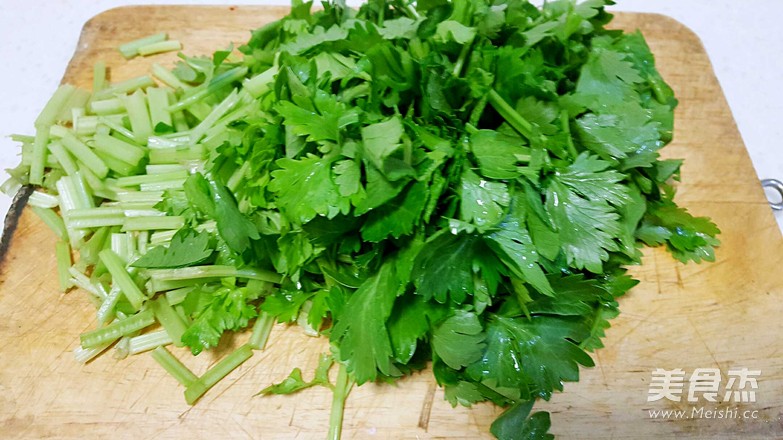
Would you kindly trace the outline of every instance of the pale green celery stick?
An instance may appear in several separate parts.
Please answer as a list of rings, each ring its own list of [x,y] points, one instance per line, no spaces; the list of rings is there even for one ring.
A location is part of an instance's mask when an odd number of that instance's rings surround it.
[[[161,296],[150,304],[152,309],[158,322],[161,324],[175,346],[183,346],[182,339],[182,335],[187,329],[186,323],[183,321],[171,306],[165,296]]]
[[[78,199],[78,208],[90,208],[95,207],[95,205],[92,194],[86,186],[81,172],[78,172],[72,176],[65,176],[72,183],[75,195]]]
[[[87,276],[80,272],[74,267],[69,267],[69,273],[71,276],[71,283],[94,296],[94,297],[99,298],[103,301],[106,295],[99,289],[94,285]]]
[[[339,363],[338,373],[333,390],[333,397],[330,415],[329,430],[327,436],[327,440],[340,440],[342,428],[344,412],[345,402],[354,382],[348,373],[346,367],[343,363]]]
[[[107,71],[105,61],[99,60],[94,64],[93,69],[93,93],[103,90],[106,86]]]
[[[111,250],[127,264],[133,251],[133,247],[132,242],[133,240],[131,235],[127,233],[112,233],[110,239],[110,246]]]
[[[271,89],[271,87],[278,72],[277,66],[272,66],[272,67],[261,73],[251,78],[245,80],[243,84],[245,90],[247,90],[253,98],[258,98],[264,93]]]
[[[169,243],[177,231],[173,230],[166,231],[157,231],[152,233],[150,237],[150,244],[156,246],[164,244]]]
[[[209,115],[212,110],[212,106],[204,102],[196,102],[190,106],[185,110],[193,116],[198,120],[203,120]]]
[[[93,114],[101,116],[104,115],[110,115],[114,114],[125,113],[126,109],[123,100],[119,98],[108,98],[110,99],[99,100],[95,100],[90,103],[90,110]]]
[[[239,269],[233,266],[212,265],[210,266],[199,266],[171,269],[151,269],[147,271],[152,280],[162,281],[179,280],[189,280],[214,277],[221,278],[234,277],[238,278],[260,280],[278,284],[282,281],[282,277],[277,273],[265,270],[253,268],[246,268]]]
[[[138,48],[139,55],[144,56],[148,56],[168,52],[174,51],[178,51],[182,49],[182,44],[177,40],[168,40],[166,41],[158,42],[145,45]]]
[[[115,359],[120,360],[127,358],[129,354],[130,344],[130,337],[138,334],[138,332],[135,332],[130,335],[121,337],[114,347],[114,352],[112,357]]]
[[[173,173],[180,173],[183,171],[187,172],[188,171],[185,167],[180,164],[160,164],[158,165],[147,165],[145,168],[147,174],[150,175],[162,174]]]
[[[270,334],[275,322],[275,317],[266,312],[262,312],[256,319],[251,336],[248,343],[253,349],[260,350],[264,350]]]
[[[188,387],[199,379],[194,373],[193,373],[172,354],[164,347],[158,347],[151,352],[154,360],[160,364],[165,370],[181,384],[186,387]]]
[[[216,364],[195,381],[188,385],[184,395],[189,406],[193,404],[214,385],[247,360],[253,355],[252,347],[246,344],[242,346]]]
[[[108,117],[99,117],[99,123],[104,125],[113,131],[123,136],[128,139],[134,139],[134,135],[130,130],[123,126],[121,122],[112,119]],[[106,132],[101,132],[104,134],[111,134]],[[100,130],[101,126],[99,125],[98,129]]]
[[[20,143],[28,144],[32,144],[34,141],[35,137],[34,136],[15,134],[13,134],[8,137],[12,140],[12,141]]]
[[[74,209],[69,211],[68,222],[68,226],[75,229],[92,228],[107,226],[119,226],[123,224],[125,218],[123,209],[99,207],[98,208]]]
[[[134,78],[114,84],[98,92],[96,92],[93,99],[98,100],[104,100],[118,95],[122,95],[149,87],[156,86],[154,81],[148,74],[140,77]]]
[[[62,122],[73,122],[73,109],[83,109],[87,104],[91,96],[90,92],[85,90],[76,88],[71,94],[69,98],[60,109],[60,111],[57,116],[56,120]]]
[[[166,215],[166,213],[160,211],[151,206],[147,205],[140,205],[141,206],[137,207],[132,206],[128,207],[123,206],[124,213],[127,218],[138,217],[162,217]]]
[[[80,248],[80,262],[84,262],[88,265],[96,265],[99,261],[99,253],[104,249],[107,240],[111,231],[111,227],[104,227],[96,230],[86,243]]]
[[[178,280],[156,280],[152,279],[147,283],[148,291],[155,292],[163,292],[188,287],[192,287],[201,284],[215,283],[220,282],[220,278],[211,277],[207,278]]]
[[[80,116],[76,118],[75,117],[74,128],[75,133],[79,136],[91,136],[96,134],[98,128],[99,118],[96,116]]]
[[[124,177],[117,179],[117,185],[121,187],[126,187],[144,184],[157,183],[180,179],[185,179],[189,176],[187,170],[181,169],[168,173],[149,175],[141,175]]]
[[[129,341],[128,352],[129,355],[134,355],[143,352],[152,350],[156,348],[171,344],[172,340],[166,331],[160,330],[162,331],[158,331],[131,337]]]
[[[59,204],[58,197],[36,190],[29,196],[28,201],[29,205],[38,207],[43,208],[56,208]]]
[[[110,249],[105,249],[99,253],[99,258],[105,265],[108,271],[111,275],[114,283],[118,285],[123,293],[135,310],[140,310],[142,303],[147,299],[131,277],[121,259]]]
[[[159,64],[156,63],[152,65],[151,71],[153,76],[165,84],[174,89],[180,89],[187,90],[192,87],[181,81],[169,70],[165,68]]]
[[[173,290],[166,292],[165,297],[170,306],[173,306],[182,303],[186,298],[188,294],[194,290],[194,287],[185,287],[179,289]]]
[[[94,138],[94,148],[128,164],[136,166],[143,160],[146,154],[145,149],[124,141],[118,139],[109,135],[101,134],[96,134]]]
[[[187,91],[184,98],[170,107],[170,111],[180,110],[191,106],[224,87],[231,85],[233,82],[238,81],[244,78],[248,71],[247,67],[236,67],[217,76],[208,84]]]
[[[188,148],[172,148],[150,149],[149,154],[149,160],[151,164],[170,164],[204,160],[206,158],[207,152],[203,145],[195,145]]]
[[[167,89],[157,88],[149,88],[147,91],[148,102],[153,130],[160,124],[164,124],[168,126],[173,126],[171,115],[168,110],[169,102],[169,95]]]
[[[149,235],[150,235],[149,231],[140,231],[137,236],[137,250],[139,255],[143,255],[147,253],[148,249]]]
[[[229,179],[226,186],[233,192],[236,192],[243,180],[246,174],[250,168],[250,161],[245,161],[232,175]]]
[[[36,134],[31,156],[29,178],[30,184],[37,185],[42,185],[46,159],[47,145],[49,141],[49,131],[48,127],[42,126],[36,128]]]
[[[57,261],[58,277],[61,291],[66,292],[70,286],[70,276],[69,269],[72,263],[70,247],[67,241],[57,241],[55,249],[55,253]]]
[[[177,111],[172,113],[174,128],[177,132],[185,132],[190,130],[187,120],[183,111]]]
[[[74,92],[76,88],[70,85],[66,84],[60,86],[45,106],[35,121],[35,127],[45,127],[47,128],[57,122],[57,119],[62,109],[67,103]]]
[[[36,207],[32,206],[31,209],[57,236],[61,240],[68,240],[68,233],[62,218],[54,210]]]
[[[100,196],[99,192],[103,189],[104,185],[103,180],[96,175],[86,166],[82,163],[79,163],[78,166],[79,170],[79,174],[83,177],[83,180],[88,188],[90,189],[92,194]],[[104,160],[99,155],[98,157]]]
[[[100,178],[105,178],[109,171],[108,167],[91,149],[69,132],[64,132],[61,141],[63,145],[73,156],[77,160],[89,168],[94,174]]]
[[[7,196],[13,198],[21,189],[23,185],[21,181],[14,177],[10,177],[0,185],[0,191]]]
[[[239,102],[239,97],[238,90],[234,89],[221,103],[214,107],[207,117],[202,120],[191,132],[190,137],[190,141],[195,144],[201,139],[206,132],[208,130],[221,118]]]
[[[185,222],[184,217],[178,216],[155,216],[151,217],[136,217],[126,218],[123,224],[122,231],[135,231],[167,229],[179,229],[183,227]]]
[[[135,40],[126,43],[119,46],[118,49],[123,56],[127,59],[133,58],[139,54],[139,48],[148,45],[165,41],[169,38],[166,33],[159,33],[157,34],[151,35]]]
[[[317,330],[309,323],[307,318],[309,313],[312,306],[312,301],[308,300],[302,304],[296,322],[303,330],[306,335],[313,337],[319,336],[318,328]]]
[[[124,99],[130,122],[132,131],[135,134],[133,139],[142,145],[147,145],[149,136],[153,135],[153,129],[150,117],[150,113],[148,108],[146,96],[143,92],[138,90]]]
[[[155,323],[154,315],[151,310],[145,310],[119,321],[115,321],[107,326],[98,329],[83,333],[80,337],[82,347],[87,348],[95,347],[115,340],[143,329]]]
[[[146,203],[154,205],[162,200],[164,193],[163,191],[153,191],[149,192],[135,191],[123,191],[117,193],[119,202],[134,203]]]
[[[109,155],[105,152],[96,148],[94,151],[106,164],[109,169],[119,176],[123,177],[135,174],[138,170],[137,166],[133,165]],[[104,183],[100,181],[100,188],[106,188]]]
[[[93,348],[88,348],[86,349],[80,346],[74,349],[73,353],[75,359],[77,363],[85,364],[97,356],[108,348],[113,342],[114,341],[100,345]]]
[[[153,149],[180,148],[184,148],[188,146],[189,142],[189,133],[181,132],[158,136],[152,136],[149,140],[148,148]]]
[[[115,308],[119,300],[121,294],[121,290],[115,284],[112,288],[104,300],[101,304],[97,311],[97,319],[100,324],[104,324],[110,321],[114,315]]]
[[[148,191],[171,190],[175,190],[183,188],[185,183],[186,179],[173,179],[168,181],[162,182],[142,184],[139,187],[141,191]]]

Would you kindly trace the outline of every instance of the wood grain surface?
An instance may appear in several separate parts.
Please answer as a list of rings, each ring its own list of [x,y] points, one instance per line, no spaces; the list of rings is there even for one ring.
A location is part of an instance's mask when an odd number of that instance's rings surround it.
[[[660,69],[682,101],[677,113],[675,140],[665,151],[665,156],[686,159],[677,201],[695,214],[710,216],[723,230],[716,264],[678,264],[663,250],[646,251],[643,266],[632,269],[642,283],[621,300],[622,314],[608,331],[604,348],[593,355],[597,367],[582,370],[582,379],[538,407],[552,412],[553,432],[561,438],[783,438],[783,346],[781,342],[783,242],[708,59],[698,38],[677,22],[659,15],[621,14],[612,26],[644,33],[657,57]],[[0,273],[0,438],[199,438],[318,439],[326,436],[331,396],[323,387],[291,396],[253,397],[260,389],[285,377],[297,365],[309,376],[328,341],[305,336],[296,328],[275,327],[268,351],[258,353],[192,407],[185,404],[182,388],[146,354],[120,361],[106,355],[82,367],[71,356],[81,332],[95,327],[94,310],[81,292],[58,293],[54,253],[55,236],[28,210],[23,211]],[[93,62],[105,59],[116,81],[144,73],[152,61],[170,65],[176,55],[170,54],[125,62],[115,49],[119,43],[163,30],[182,42],[188,54],[206,54],[247,40],[248,31],[285,14],[286,8],[159,6],[114,9],[89,20],[63,81],[89,88]],[[391,386],[368,384],[354,389],[346,406],[344,439],[466,439],[489,438],[488,427],[500,411],[490,405],[451,409],[427,370]],[[646,402],[653,369],[719,368],[723,374],[740,367],[761,371],[755,403]],[[694,407],[758,410],[756,419],[695,419],[669,420],[650,418],[649,410],[685,409],[689,415]],[[176,351],[197,374],[203,373],[219,356],[206,353],[193,359]],[[243,342],[248,335],[238,335],[227,343],[226,350]]]

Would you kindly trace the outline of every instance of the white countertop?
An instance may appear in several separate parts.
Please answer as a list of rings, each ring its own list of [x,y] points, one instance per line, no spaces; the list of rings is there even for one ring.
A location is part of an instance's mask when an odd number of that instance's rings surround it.
[[[783,53],[780,49],[783,42],[783,29],[779,20],[783,13],[783,0],[619,0],[619,4],[610,9],[619,11],[654,12],[671,16],[694,30],[703,41],[728,100],[759,177],[783,179],[783,154],[779,154],[783,137]],[[83,24],[91,17],[113,7],[135,4],[289,4],[284,0],[229,1],[215,0],[182,2],[151,0],[0,0],[0,93],[0,169],[11,168],[17,164],[18,147],[6,137],[14,133],[31,134],[34,119],[56,88],[73,53]],[[10,198],[0,195],[0,216],[4,217],[10,204]],[[777,212],[777,218],[783,232],[783,213]]]

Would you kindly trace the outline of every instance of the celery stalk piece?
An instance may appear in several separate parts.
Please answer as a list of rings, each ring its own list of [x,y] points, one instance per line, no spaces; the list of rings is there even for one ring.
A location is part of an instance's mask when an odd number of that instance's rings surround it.
[[[57,263],[58,278],[61,291],[66,292],[70,287],[70,276],[69,269],[72,263],[70,246],[67,241],[61,241],[56,242],[55,252]]]
[[[132,243],[132,238],[129,234],[125,233],[112,233],[110,239],[110,249],[127,264],[133,251]]]
[[[43,208],[54,208],[58,206],[59,202],[57,197],[40,191],[33,191],[28,200],[29,205],[38,207]]]
[[[192,89],[186,93],[186,97],[170,107],[170,111],[185,109],[202,100],[206,97],[223,88],[243,79],[247,73],[248,67],[236,67],[215,77],[208,85]]]
[[[139,187],[141,191],[147,191],[174,190],[183,188],[183,187],[187,179],[172,179],[165,181],[161,182],[149,183],[141,184]]]
[[[193,280],[205,278],[225,278],[232,277],[263,281],[280,284],[282,280],[282,276],[275,272],[254,268],[247,267],[240,269],[233,266],[215,265],[208,266],[195,266],[172,269],[149,269],[148,273],[153,281]]]
[[[94,148],[107,154],[130,165],[136,166],[143,160],[146,155],[145,149],[121,140],[109,135],[103,134],[96,134],[94,138]]]
[[[347,371],[346,367],[343,363],[339,363],[339,367],[337,377],[333,389],[333,397],[330,415],[329,430],[327,436],[327,440],[340,440],[344,414],[345,403],[348,395],[354,383],[354,381]]]
[[[149,160],[151,164],[175,164],[192,161],[200,161],[206,159],[207,152],[203,145],[195,145],[188,148],[170,148],[150,149],[149,154]]]
[[[43,176],[46,160],[46,149],[49,139],[49,127],[55,123],[58,116],[62,109],[68,101],[75,90],[74,86],[66,85],[62,85],[57,90],[52,97],[47,103],[35,121],[36,134],[33,146],[32,159],[30,167],[30,183],[34,185],[41,185],[43,182]]]
[[[221,103],[214,107],[207,117],[205,118],[191,131],[190,140],[194,144],[198,142],[209,129],[232,108],[239,102],[239,97],[238,90],[234,89]]]
[[[115,321],[107,326],[98,329],[83,333],[80,337],[82,347],[87,348],[95,347],[115,340],[143,329],[155,323],[154,315],[151,310],[145,310],[122,320]]]
[[[154,349],[151,354],[154,360],[160,364],[165,370],[181,384],[187,388],[199,378],[183,364],[169,351],[164,347],[161,346]]]
[[[126,217],[123,223],[122,230],[123,232],[127,231],[164,230],[169,229],[174,230],[182,228],[185,223],[184,217],[180,216],[152,216],[150,217]]]
[[[37,207],[33,206],[31,209],[57,236],[61,240],[68,240],[68,234],[63,219],[56,212],[51,209]]]
[[[85,364],[97,356],[108,348],[114,341],[91,348],[84,348],[80,346],[76,347],[73,352],[76,362],[83,364]]]
[[[162,330],[160,331],[153,332],[132,337],[129,339],[128,354],[133,355],[143,352],[152,350],[159,347],[171,344],[172,341],[168,333]]]
[[[157,164],[159,165],[152,164],[145,167],[146,172],[148,175],[152,175],[172,173],[179,173],[183,172],[187,173],[187,169],[180,164]]]
[[[149,88],[147,91],[147,96],[153,130],[154,132],[160,123],[172,128],[173,124],[171,114],[168,110],[170,104],[168,91],[166,89],[158,88]]]
[[[49,144],[48,148],[50,153],[56,158],[61,165],[65,171],[67,175],[71,175],[75,174],[78,170],[77,166],[74,160],[68,151],[64,147],[60,141],[54,141]]]
[[[91,136],[96,134],[98,126],[99,120],[98,116],[86,116],[82,115],[74,118],[74,131],[77,136]]]
[[[179,179],[185,179],[189,176],[187,170],[181,169],[172,172],[150,175],[141,175],[125,177],[117,179],[117,185],[121,187],[138,186],[136,185],[164,182]]]
[[[221,278],[213,277],[209,277],[207,278],[176,280],[156,280],[152,279],[147,283],[148,291],[155,292],[164,292],[184,288],[193,287],[197,285],[205,285],[211,283],[219,283]]]
[[[78,109],[84,109],[91,98],[90,92],[82,89],[76,88],[70,95],[68,99],[61,108],[56,118],[57,122],[73,122],[73,110]]]
[[[90,103],[90,110],[93,114],[101,116],[102,115],[109,115],[114,114],[125,113],[126,110],[124,102],[119,98],[108,98],[110,99],[95,100]]]
[[[161,324],[175,346],[183,346],[182,339],[182,335],[188,329],[186,324],[171,306],[165,296],[161,296],[150,304],[152,309],[158,322]]]
[[[149,75],[145,75],[114,84],[100,91],[95,93],[94,98],[96,100],[108,99],[117,95],[122,95],[155,86],[154,80]]]
[[[129,164],[126,162],[109,155],[102,151],[96,148],[94,151],[104,162],[110,170],[120,177],[131,175],[138,171],[138,167],[134,165]],[[98,187],[102,189],[106,189],[104,182],[100,181],[98,182]]]
[[[117,284],[134,309],[139,310],[146,298],[134,281],[131,277],[121,259],[110,249],[105,249],[99,253],[99,257],[113,278],[113,282]]]
[[[65,84],[60,86],[49,101],[47,103],[35,121],[35,126],[38,127],[48,127],[47,128],[57,122],[57,118],[62,110],[69,100],[72,94],[75,92],[76,88],[70,85]]]
[[[178,89],[187,90],[192,87],[181,81],[170,71],[159,64],[156,63],[152,65],[151,71],[153,76],[159,80],[173,89]]]
[[[99,261],[99,253],[105,248],[107,240],[111,232],[111,228],[107,227],[103,227],[96,230],[90,238],[80,249],[80,262],[84,262],[90,265],[96,265]]]
[[[99,207],[99,208],[76,209],[69,211],[68,224],[69,228],[77,229],[94,228],[106,226],[119,226],[123,224],[125,220],[124,210],[120,209]]]
[[[275,317],[266,312],[262,312],[257,318],[254,324],[251,336],[247,344],[256,350],[264,350],[275,322]]]
[[[135,40],[123,44],[118,47],[118,49],[123,56],[127,59],[133,58],[139,54],[139,48],[152,44],[162,42],[168,40],[168,35],[165,33],[160,33],[151,35]]]
[[[179,289],[173,290],[166,292],[165,297],[169,305],[172,306],[182,303],[186,298],[188,294],[194,290],[194,287],[185,287]]]
[[[126,218],[141,217],[163,217],[167,214],[156,209],[152,206],[145,204],[138,204],[141,206],[137,207],[130,206],[128,207],[124,206],[122,207],[124,214]]]
[[[36,134],[31,157],[29,178],[30,184],[37,185],[41,185],[43,182],[43,177],[45,166],[47,148],[46,148],[49,141],[49,128],[45,126],[36,127]]]
[[[134,191],[124,191],[118,192],[118,201],[126,203],[145,203],[153,205],[161,201],[164,195],[164,191],[151,191],[147,192],[141,191]]]
[[[107,71],[105,61],[99,60],[94,64],[93,69],[93,93],[98,92],[102,90],[106,87]]]
[[[147,44],[138,48],[138,54],[142,56],[148,56],[163,53],[174,51],[178,51],[182,49],[182,44],[177,40],[168,40],[159,42]]]
[[[137,238],[137,250],[139,255],[143,255],[147,253],[149,240],[149,235],[150,235],[148,231],[139,231]]]
[[[109,132],[104,132],[100,133],[108,135],[111,130],[121,135],[130,140],[134,140],[134,136],[133,132],[122,125],[121,122],[112,119],[112,118],[101,116],[99,119],[99,123],[110,129]],[[98,128],[101,129],[100,125]]]
[[[143,145],[148,144],[148,138],[153,134],[153,130],[147,103],[146,95],[142,92],[138,90],[124,99],[124,100],[131,126],[132,131],[134,134],[134,140]]]
[[[89,168],[94,174],[100,178],[105,178],[109,171],[107,166],[95,153],[95,152],[69,132],[64,132],[61,141],[63,145],[77,160]]]
[[[193,404],[205,393],[218,382],[250,358],[253,354],[252,347],[246,344],[242,346],[216,364],[195,381],[187,386],[185,393],[186,400],[189,405]]]
[[[74,267],[69,268],[69,273],[71,276],[71,283],[89,293],[93,296],[102,300],[103,301],[107,295],[100,289],[97,288],[90,280],[87,276],[80,272]]]
[[[118,286],[113,286],[109,293],[101,304],[97,311],[97,319],[100,324],[104,324],[110,321],[114,315],[115,308],[122,293]]]
[[[187,132],[190,128],[187,119],[183,111],[177,111],[172,113],[172,117],[175,131],[177,132]]]
[[[272,67],[261,73],[251,78],[245,80],[243,84],[245,90],[247,90],[253,98],[257,98],[269,90],[270,90],[273,83],[278,72],[277,66],[272,66]]]
[[[190,114],[200,121],[204,119],[209,115],[212,110],[212,106],[202,101],[198,101],[189,106],[186,110]]]

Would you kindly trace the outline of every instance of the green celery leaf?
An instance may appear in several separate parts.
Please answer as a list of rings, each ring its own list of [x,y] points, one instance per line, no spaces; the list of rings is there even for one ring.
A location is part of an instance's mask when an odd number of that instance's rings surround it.
[[[183,228],[176,232],[168,247],[160,246],[153,247],[149,250],[141,257],[133,262],[130,266],[144,268],[173,268],[186,267],[196,265],[205,261],[212,255],[214,251],[210,244],[210,239],[209,234],[202,232],[198,232],[191,229]]]

